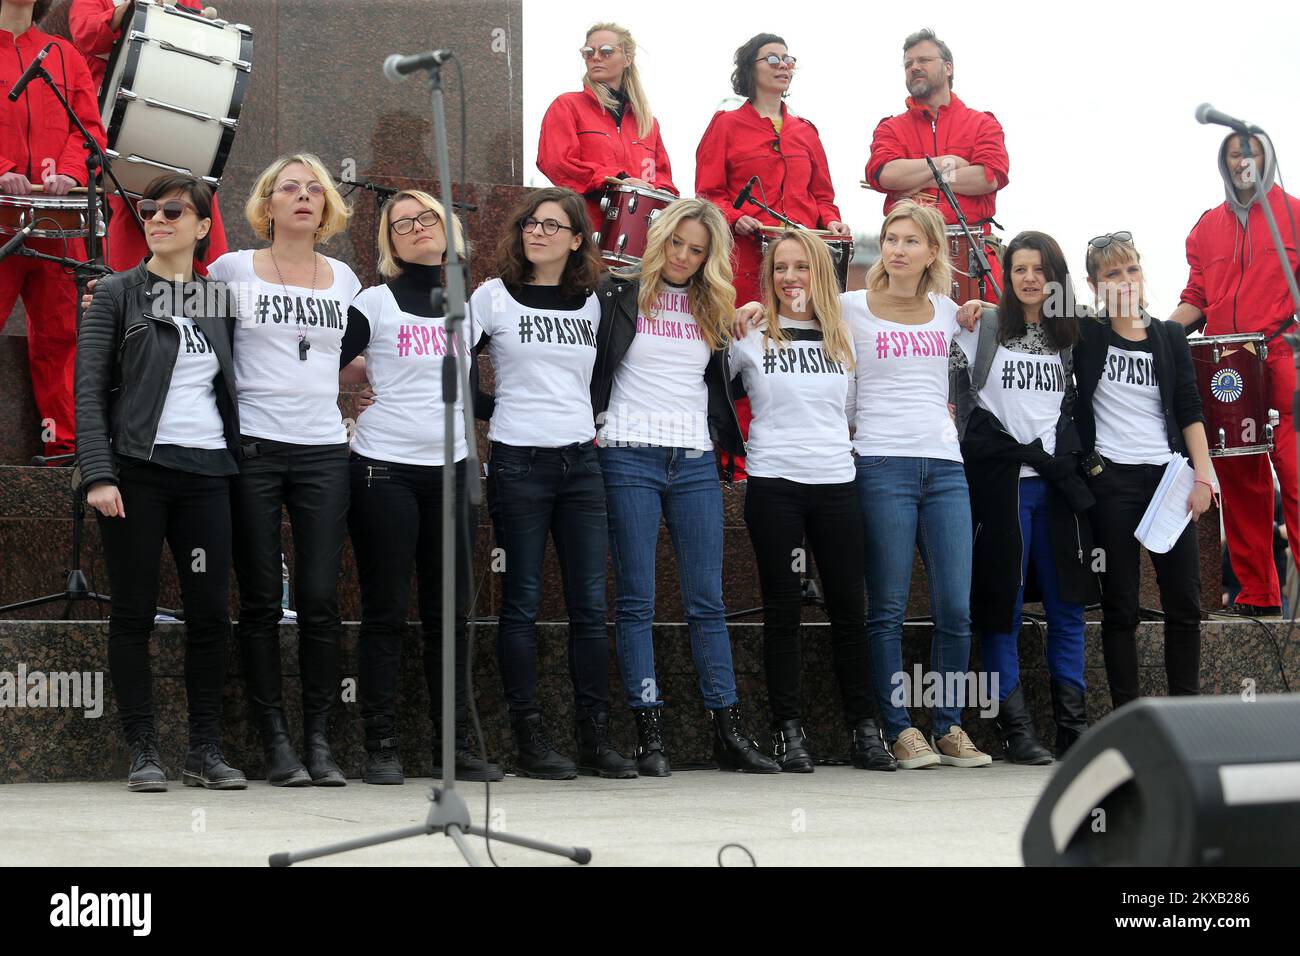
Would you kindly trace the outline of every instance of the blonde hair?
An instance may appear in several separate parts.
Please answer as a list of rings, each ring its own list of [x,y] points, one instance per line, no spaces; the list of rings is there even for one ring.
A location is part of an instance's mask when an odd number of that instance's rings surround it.
[[[594,24],[586,31],[585,39],[589,39],[592,34],[603,31],[614,33],[618,38],[618,44],[628,58],[629,63],[623,74],[621,87],[636,118],[638,136],[645,139],[653,128],[654,118],[635,64],[636,43],[629,30],[615,23],[603,22]],[[611,111],[618,110],[618,102],[603,85],[593,83],[584,72],[582,80],[584,86],[593,92],[604,108]]]
[[[711,350],[718,350],[728,345],[735,306],[735,291],[730,260],[732,243],[730,230],[720,210],[709,200],[690,198],[675,201],[663,209],[648,230],[645,253],[639,271],[638,309],[644,316],[655,314],[656,299],[663,286],[662,272],[670,243],[678,226],[685,220],[698,220],[709,234],[709,248],[702,268],[691,278],[687,293],[692,316]]]
[[[823,240],[810,231],[787,229],[774,238],[768,245],[762,264],[762,297],[764,309],[763,345],[766,351],[774,341],[779,349],[790,341],[787,331],[781,328],[779,320],[780,303],[776,294],[774,275],[776,251],[783,242],[792,241],[798,244],[808,259],[810,268],[810,310],[821,326],[824,350],[828,358],[850,369],[854,366],[850,332],[842,317],[837,278],[829,250]]]
[[[1101,293],[1097,286],[1100,274],[1104,270],[1116,265],[1122,265],[1132,260],[1141,266],[1141,258],[1132,240],[1124,241],[1116,239],[1112,236],[1110,242],[1099,249],[1090,242],[1087,248],[1085,259],[1086,273],[1093,286],[1096,301],[1105,307],[1110,304],[1101,302]],[[1144,281],[1142,294],[1139,299],[1139,306],[1145,308],[1147,304]]]
[[[270,215],[270,200],[278,177],[287,167],[296,163],[304,166],[325,187],[324,204],[321,221],[314,240],[318,244],[326,242],[345,227],[352,211],[339,192],[332,177],[318,156],[311,153],[297,153],[278,157],[261,173],[252,188],[244,210],[245,217],[257,236],[264,241],[273,240],[273,227]]]
[[[942,296],[951,296],[952,286],[952,266],[945,249],[946,240],[945,223],[940,213],[934,208],[918,204],[910,200],[902,200],[890,210],[880,228],[879,237],[882,248],[886,234],[893,223],[901,219],[908,219],[917,226],[936,256],[936,261],[926,268],[918,284],[917,297],[923,297],[932,292]],[[888,286],[888,277],[885,266],[884,252],[872,266],[867,275],[866,284],[869,291],[881,291]]]
[[[443,204],[426,192],[415,190],[401,190],[389,198],[381,209],[378,227],[378,241],[379,255],[377,268],[382,277],[390,279],[400,275],[402,270],[394,251],[390,233],[391,213],[397,202],[406,199],[414,200],[424,208],[436,212],[440,220],[439,226],[447,237],[447,217]],[[458,255],[464,256],[466,248],[462,225],[458,216],[452,215],[451,220],[455,246]]]

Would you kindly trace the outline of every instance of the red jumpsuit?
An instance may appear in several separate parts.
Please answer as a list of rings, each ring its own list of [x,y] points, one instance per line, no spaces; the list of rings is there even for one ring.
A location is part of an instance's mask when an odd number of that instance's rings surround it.
[[[102,84],[108,59],[118,35],[110,26],[115,9],[113,0],[74,0],[68,12],[69,30],[73,41],[85,57],[97,92]],[[147,242],[134,223],[132,216],[119,196],[112,194],[109,199],[111,217],[108,228],[106,247],[106,263],[113,271],[122,271],[135,267],[148,253]],[[201,265],[206,266],[228,250],[223,223],[217,201],[214,195],[208,250]],[[176,0],[176,5],[200,12],[205,4],[199,0]],[[111,188],[111,181],[105,181],[105,188]]]
[[[1270,336],[1288,322],[1294,308],[1262,209],[1254,202],[1249,208],[1244,228],[1227,202],[1204,213],[1185,241],[1190,270],[1188,284],[1179,298],[1206,313],[1206,336],[1258,331]],[[1218,456],[1213,464],[1221,486],[1225,531],[1233,570],[1242,586],[1237,603],[1268,607],[1280,605],[1280,592],[1272,548],[1274,504],[1273,479],[1265,455]],[[1267,343],[1268,407],[1278,410],[1280,422],[1274,433],[1272,460],[1281,488],[1286,528],[1292,553],[1300,564],[1300,523],[1297,504],[1297,449],[1292,407],[1296,378],[1291,347],[1280,336]],[[1300,201],[1275,185],[1267,194],[1293,273],[1300,262],[1290,226],[1290,216],[1300,223]]]
[[[996,192],[1008,185],[1009,159],[1005,146],[1003,129],[992,113],[970,109],[953,93],[948,104],[933,112],[928,105],[907,97],[905,113],[880,120],[874,132],[870,154],[865,171],[865,179],[870,187],[886,194],[884,209],[886,213],[905,196],[885,189],[880,183],[881,172],[886,164],[894,160],[954,155],[983,167],[987,181],[996,185],[995,191],[979,196],[959,196],[958,200],[972,232],[989,234],[996,209]],[[917,201],[935,201],[947,224],[955,225],[958,221],[954,210],[935,186]],[[998,286],[1003,284],[1002,268],[994,255],[988,256]],[[992,300],[996,294],[989,289],[988,296]]]
[[[13,104],[8,99],[9,90],[46,44],[55,42],[43,64],[84,124],[102,146],[105,141],[92,83],[85,61],[69,41],[46,34],[33,26],[17,36],[0,29],[0,174],[18,172],[39,186],[47,175],[62,174],[85,186],[87,175],[82,136],[71,123],[49,86],[40,78],[33,80]],[[0,315],[8,316],[21,295],[27,313],[29,362],[35,399],[43,424],[46,454],[66,454],[75,448],[73,392],[76,336],[75,319],[77,294],[73,275],[58,265],[12,254],[0,263]],[[27,238],[26,246],[38,252],[85,260],[83,240]]]
[[[606,177],[641,179],[659,189],[675,194],[679,193],[671,179],[670,162],[662,141],[657,120],[653,121],[649,136],[639,137],[635,114],[628,108],[620,124],[616,124],[612,115],[601,105],[594,92],[585,87],[580,91],[561,94],[549,107],[542,121],[537,160],[537,167],[554,185],[571,189],[586,198],[592,230],[602,229],[600,203]]]
[[[717,204],[733,228],[740,217],[748,215],[767,225],[781,225],[780,221],[751,204],[736,210],[734,200],[752,176],[759,177],[751,195],[805,228],[824,229],[842,217],[836,205],[825,154],[815,125],[781,107],[782,122],[779,134],[771,120],[760,115],[748,101],[734,110],[717,112],[698,145],[696,159],[696,194]],[[759,235],[736,235],[732,261],[738,305],[760,300],[762,255]],[[751,415],[748,399],[736,401],[742,433],[746,439]],[[731,463],[724,453],[724,465],[733,465],[735,479],[745,478],[743,458]]]

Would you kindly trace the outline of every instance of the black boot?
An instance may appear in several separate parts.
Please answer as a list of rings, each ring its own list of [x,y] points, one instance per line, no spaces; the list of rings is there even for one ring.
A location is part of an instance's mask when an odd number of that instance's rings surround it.
[[[638,734],[638,742],[635,755],[639,775],[649,777],[666,777],[671,775],[670,765],[664,750],[662,723],[662,707],[635,709],[634,713]]]
[[[880,771],[896,771],[898,767],[897,761],[884,743],[882,734],[873,718],[864,718],[857,723],[853,731],[851,754],[853,766],[862,769]]]
[[[131,761],[128,778],[128,790],[136,792],[164,792],[168,790],[166,777],[162,768],[158,740],[155,732],[151,728],[134,733],[129,742]]]
[[[714,725],[713,746],[715,760],[721,769],[757,773],[781,773],[780,765],[760,751],[755,741],[746,734],[741,724],[738,708],[735,704],[728,707],[710,710]]]
[[[576,722],[576,739],[579,751],[578,766],[581,774],[614,779],[628,779],[637,777],[637,767],[635,761],[625,757],[611,746],[609,736],[609,711],[598,710],[579,717]]]
[[[191,744],[182,776],[182,783],[186,786],[217,790],[242,790],[247,788],[247,779],[242,772],[230,766],[215,743],[211,742]]]
[[[459,781],[474,782],[496,782],[504,779],[504,772],[498,764],[489,761],[470,748],[468,737],[468,730],[465,725],[457,724],[454,748],[454,757],[455,779]],[[437,778],[443,778],[442,756],[442,741],[435,721],[432,745],[433,768],[432,775]]]
[[[259,728],[264,749],[267,780],[272,786],[291,787],[311,785],[312,778],[294,750],[289,737],[287,723],[282,710],[267,708],[259,716]]]
[[[549,780],[568,780],[576,778],[578,771],[573,761],[556,751],[546,735],[540,713],[512,715],[511,721],[518,754],[516,772],[519,776]]]
[[[308,715],[304,714],[304,762],[313,785],[333,787],[346,785],[345,777],[333,759],[327,732],[328,724],[328,715]]]
[[[364,783],[375,785],[400,785],[405,782],[398,748],[399,744],[392,715],[381,714],[364,720],[366,760],[363,776]]]
[[[796,718],[779,723],[772,732],[773,746],[773,756],[783,772],[800,773],[814,773],[814,760],[800,720]]]
[[[1017,684],[1000,706],[994,721],[1003,742],[1005,758],[1009,763],[1029,765],[1047,765],[1053,762],[1051,753],[1039,741],[1034,730],[1031,718],[1028,714],[1021,684]]]
[[[1054,716],[1057,730],[1056,741],[1056,757],[1060,759],[1088,728],[1085,691],[1069,684],[1053,681],[1051,687]]]

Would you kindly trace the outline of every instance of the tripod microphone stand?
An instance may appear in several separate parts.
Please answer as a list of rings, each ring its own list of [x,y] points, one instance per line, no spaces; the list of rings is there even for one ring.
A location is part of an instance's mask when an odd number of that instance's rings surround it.
[[[509,833],[493,832],[472,824],[468,807],[455,786],[455,614],[456,530],[470,504],[477,504],[480,496],[479,472],[472,397],[469,387],[469,344],[463,330],[466,313],[465,278],[450,221],[444,221],[447,243],[444,272],[447,284],[445,303],[448,350],[442,362],[442,382],[444,456],[442,494],[441,749],[442,783],[431,791],[432,806],[424,824],[299,852],[273,854],[268,862],[274,867],[288,866],[301,861],[438,832],[451,839],[469,866],[481,865],[465,839],[466,833],[565,857],[583,865],[591,860],[590,849],[555,845]],[[441,64],[452,55],[444,50],[425,56],[419,68],[427,71],[432,92],[435,143],[444,209],[453,210],[450,167],[444,109]],[[456,509],[454,448],[455,405],[458,388],[463,400],[468,456],[465,463],[466,499],[461,509]],[[442,290],[434,290],[435,304]]]

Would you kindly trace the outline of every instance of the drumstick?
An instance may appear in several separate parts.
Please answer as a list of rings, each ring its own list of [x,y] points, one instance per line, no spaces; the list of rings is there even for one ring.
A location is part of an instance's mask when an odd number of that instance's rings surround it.
[[[84,195],[87,191],[87,187],[81,186],[70,187],[69,194],[75,194]],[[31,193],[44,194],[46,191],[42,184],[33,184],[31,188]],[[102,187],[98,187],[96,192],[102,195],[103,191]]]

